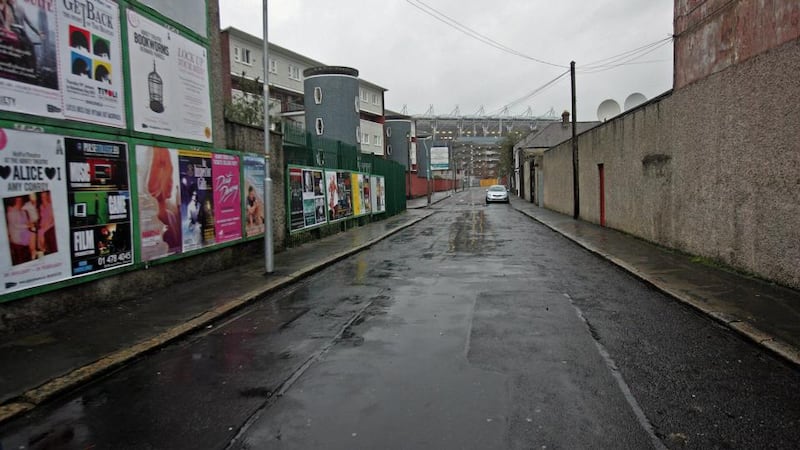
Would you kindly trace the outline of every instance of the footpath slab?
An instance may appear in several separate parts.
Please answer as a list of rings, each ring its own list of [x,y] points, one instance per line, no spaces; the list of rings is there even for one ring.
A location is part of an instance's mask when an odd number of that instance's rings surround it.
[[[618,231],[580,220],[535,205],[513,196],[510,202],[514,208],[585,248],[589,251],[606,259],[665,293],[699,310],[765,348],[800,367],[800,292],[727,270],[692,261],[690,256],[671,251]]]
[[[216,320],[276,290],[289,285],[340,260],[367,248],[401,230],[427,218],[433,211],[422,209],[409,211],[382,221],[375,222],[289,249],[274,256],[275,273],[266,275],[262,258],[251,259],[236,267],[194,280],[175,284],[135,300],[112,306],[94,308],[25,333],[21,332],[3,335],[0,346],[0,423],[32,409],[37,405],[93,379],[138,357],[210,324]]]

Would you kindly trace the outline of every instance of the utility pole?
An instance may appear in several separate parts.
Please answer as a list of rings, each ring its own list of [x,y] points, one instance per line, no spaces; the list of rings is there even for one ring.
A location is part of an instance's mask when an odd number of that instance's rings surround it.
[[[573,219],[578,219],[580,212],[580,196],[578,176],[579,170],[578,149],[578,145],[576,137],[576,127],[577,123],[576,112],[576,95],[575,64],[573,60],[570,64],[571,84],[571,97],[572,119],[572,154],[573,176],[574,209],[573,214]]]
[[[265,164],[264,194],[265,216],[264,252],[265,254],[265,270],[267,274],[271,274],[274,270],[273,252],[272,181],[270,171],[270,129],[269,106],[269,62],[268,39],[268,0],[263,0],[263,68],[264,72],[263,85],[264,107],[264,142]]]

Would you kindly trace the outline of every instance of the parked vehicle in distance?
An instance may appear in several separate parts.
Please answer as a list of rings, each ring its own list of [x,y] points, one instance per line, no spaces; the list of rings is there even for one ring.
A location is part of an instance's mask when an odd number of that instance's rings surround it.
[[[493,202],[498,202],[509,203],[509,195],[508,191],[505,186],[501,185],[491,185],[486,191],[486,204]]]

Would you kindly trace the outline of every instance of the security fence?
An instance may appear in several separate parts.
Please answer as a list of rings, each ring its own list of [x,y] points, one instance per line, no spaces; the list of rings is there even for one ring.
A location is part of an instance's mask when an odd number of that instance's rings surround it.
[[[304,235],[311,231],[320,236],[334,233],[353,225],[359,225],[400,213],[406,209],[405,188],[405,166],[377,155],[361,153],[357,146],[316,136],[287,121],[283,126],[283,141],[285,172],[287,179],[287,227],[290,233],[289,244],[303,242],[309,239]]]

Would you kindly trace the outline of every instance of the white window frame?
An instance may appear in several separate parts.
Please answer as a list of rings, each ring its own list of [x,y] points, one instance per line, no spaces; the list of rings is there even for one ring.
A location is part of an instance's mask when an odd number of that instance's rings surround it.
[[[239,62],[240,62],[240,48],[238,47],[234,47],[234,61]]]
[[[270,73],[277,74],[278,72],[278,63],[277,61],[273,59],[269,59],[269,71]]]
[[[378,105],[379,103],[378,98],[378,94],[376,93],[372,93],[371,95],[372,99],[372,103],[375,105]]]
[[[299,67],[289,64],[288,67],[289,78],[293,80],[300,81],[300,71]]]
[[[356,139],[357,143],[361,144],[361,136],[360,127],[359,125],[356,129]]]
[[[318,87],[314,87],[314,95],[313,93],[315,104],[322,104],[323,99],[323,95],[321,87],[317,86]]]
[[[241,55],[241,63],[250,66],[254,63],[253,62],[250,49],[244,48],[242,48]]]
[[[369,137],[369,133],[365,132],[364,131],[361,142],[366,145],[369,145],[370,142]]]
[[[315,121],[315,130],[317,135],[323,135],[324,133],[324,122],[322,118],[316,118]]]
[[[366,102],[368,102],[368,94],[366,90],[364,89],[360,89],[360,95],[361,101]]]
[[[391,156],[392,154],[392,145],[390,144],[388,145],[387,146],[386,151],[387,155]]]
[[[391,127],[386,126],[385,131],[387,137],[391,137]]]
[[[381,146],[381,136],[379,135],[373,135],[373,142],[375,146]]]
[[[360,113],[360,105],[359,96],[356,96],[354,102],[355,107],[355,111],[358,113]]]

